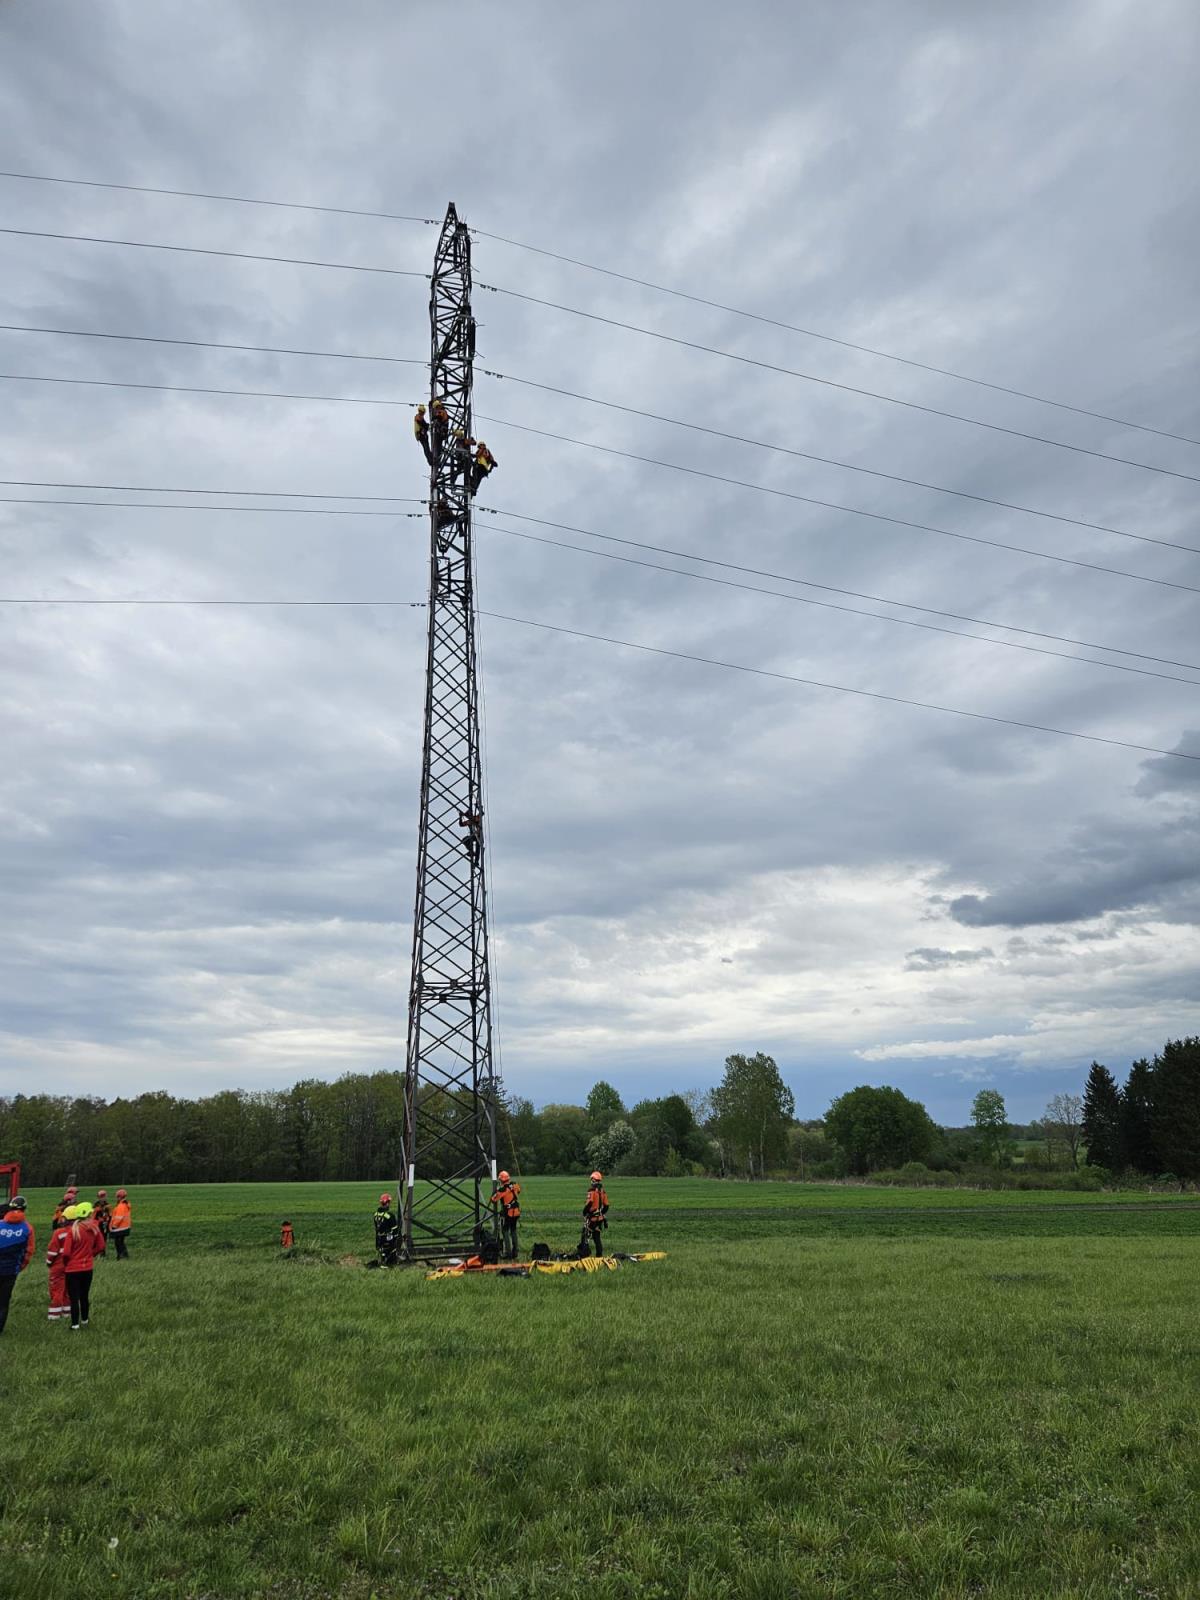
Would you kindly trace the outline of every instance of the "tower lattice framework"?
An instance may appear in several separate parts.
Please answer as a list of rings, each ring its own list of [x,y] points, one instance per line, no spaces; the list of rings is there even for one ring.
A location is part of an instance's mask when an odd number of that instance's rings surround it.
[[[407,1260],[468,1251],[497,1230],[486,1200],[496,1173],[496,1082],[493,1065],[471,518],[471,466],[454,442],[472,436],[472,395],[475,340],[469,231],[450,204],[438,240],[431,283],[430,454],[430,576],[426,688],[416,891],[406,1064],[403,1166],[401,1177],[401,1253]],[[434,406],[440,400],[449,416],[440,428]]]

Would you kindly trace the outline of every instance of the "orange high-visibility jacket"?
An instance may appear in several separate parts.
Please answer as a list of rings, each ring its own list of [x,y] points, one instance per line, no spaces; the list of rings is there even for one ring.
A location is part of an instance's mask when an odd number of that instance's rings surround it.
[[[510,1181],[495,1191],[490,1201],[494,1206],[503,1211],[504,1215],[511,1220],[517,1220],[520,1215],[519,1195],[521,1191],[518,1183]]]
[[[590,1222],[598,1220],[606,1214],[609,1204],[608,1197],[602,1186],[596,1185],[589,1188],[585,1201],[584,1213]]]
[[[128,1200],[120,1200],[113,1209],[110,1226],[110,1232],[117,1233],[131,1231],[131,1208]]]

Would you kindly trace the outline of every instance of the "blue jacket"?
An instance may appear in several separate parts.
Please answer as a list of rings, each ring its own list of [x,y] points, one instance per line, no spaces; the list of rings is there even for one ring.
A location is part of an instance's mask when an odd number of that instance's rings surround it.
[[[0,1221],[0,1276],[14,1277],[23,1269],[31,1231],[29,1224],[23,1221],[19,1222]]]

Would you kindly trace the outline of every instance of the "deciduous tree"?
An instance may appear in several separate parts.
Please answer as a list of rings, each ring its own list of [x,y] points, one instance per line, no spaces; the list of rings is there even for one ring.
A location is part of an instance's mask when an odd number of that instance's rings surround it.
[[[775,1060],[761,1051],[755,1055],[733,1054],[726,1059],[724,1079],[712,1092],[713,1130],[732,1157],[732,1164],[743,1166],[750,1177],[762,1177],[769,1165],[782,1164],[786,1150],[787,1132],[794,1113],[794,1097],[782,1080]]]
[[[834,1099],[825,1117],[825,1130],[844,1153],[851,1172],[859,1175],[921,1159],[929,1152],[937,1135],[937,1129],[923,1106],[893,1087],[860,1086]]]
[[[1002,1095],[996,1089],[982,1089],[975,1095],[971,1110],[971,1120],[977,1131],[985,1156],[999,1164],[1010,1131],[1007,1121],[1006,1108]]]

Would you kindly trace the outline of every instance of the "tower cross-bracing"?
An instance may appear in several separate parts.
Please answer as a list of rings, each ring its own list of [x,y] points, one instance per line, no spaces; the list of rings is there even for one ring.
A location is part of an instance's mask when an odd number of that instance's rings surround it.
[[[431,345],[429,431],[426,444],[430,462],[430,580],[422,774],[406,1067],[403,1166],[401,1176],[401,1255],[409,1260],[471,1251],[497,1230],[486,1201],[496,1174],[496,1085],[493,1062],[471,515],[473,471],[466,443],[471,437],[474,342],[470,234],[450,204],[436,247],[430,299]]]

